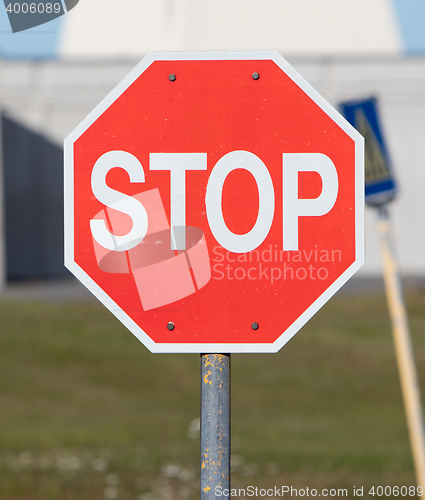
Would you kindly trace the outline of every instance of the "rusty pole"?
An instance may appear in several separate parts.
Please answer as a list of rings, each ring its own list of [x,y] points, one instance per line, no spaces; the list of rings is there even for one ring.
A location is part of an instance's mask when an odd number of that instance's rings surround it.
[[[201,449],[200,500],[209,500],[214,498],[230,496],[230,354],[201,354],[201,424],[200,433]]]

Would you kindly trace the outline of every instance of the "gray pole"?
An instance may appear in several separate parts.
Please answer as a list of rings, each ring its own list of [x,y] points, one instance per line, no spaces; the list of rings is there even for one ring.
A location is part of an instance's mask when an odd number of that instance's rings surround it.
[[[200,500],[216,499],[219,495],[229,497],[230,487],[230,354],[201,354],[201,426],[200,431],[201,449]]]

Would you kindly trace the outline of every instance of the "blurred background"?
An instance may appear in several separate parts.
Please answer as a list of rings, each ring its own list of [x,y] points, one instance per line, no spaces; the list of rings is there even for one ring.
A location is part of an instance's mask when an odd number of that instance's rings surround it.
[[[3,240],[6,247],[6,273],[9,279],[56,276],[65,273],[62,266],[61,205],[61,179],[58,165],[63,140],[80,122],[135,65],[150,50],[229,49],[277,49],[334,107],[344,100],[374,96],[378,98],[383,127],[395,168],[400,190],[393,212],[400,261],[404,273],[414,279],[425,275],[425,233],[418,231],[417,223],[423,212],[423,192],[425,185],[423,138],[425,131],[425,32],[423,28],[425,5],[422,0],[362,0],[350,1],[330,0],[235,0],[229,1],[161,0],[153,2],[122,0],[118,6],[111,0],[82,0],[72,11],[54,21],[20,33],[12,33],[5,9],[0,8],[0,104],[3,114],[5,206]],[[372,212],[367,213],[367,260],[358,276],[377,277],[380,273],[380,262]],[[42,212],[46,226],[34,240],[32,216],[39,220]],[[24,196],[33,209],[24,213],[21,201]],[[19,237],[15,232],[18,226],[25,229]]]
[[[197,355],[150,355],[114,318],[73,281],[63,264],[63,140],[150,50],[274,49],[280,52],[296,70],[336,108],[343,101],[376,96],[384,133],[400,191],[390,209],[399,261],[405,282],[419,374],[424,387],[425,319],[423,288],[425,281],[425,148],[425,2],[421,0],[97,0],[81,0],[71,11],[49,23],[13,34],[4,7],[0,4],[0,185],[0,349],[0,499],[26,500],[118,498],[147,500],[197,498],[199,388]],[[414,475],[383,289],[375,210],[366,210],[366,263],[355,278],[277,355],[234,355],[233,386],[233,467],[236,486],[291,484],[301,487],[347,487],[352,497],[353,486],[378,486],[415,484]]]

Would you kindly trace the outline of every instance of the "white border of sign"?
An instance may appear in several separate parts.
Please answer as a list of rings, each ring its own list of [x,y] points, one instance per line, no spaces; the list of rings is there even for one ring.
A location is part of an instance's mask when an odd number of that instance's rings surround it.
[[[151,352],[174,353],[187,353],[216,352],[221,353],[252,352],[278,352],[301,328],[355,273],[364,264],[364,141],[362,136],[276,51],[194,51],[192,52],[151,52],[120,82],[65,140],[64,146],[65,164],[64,182],[65,194],[65,266],[131,331]],[[153,62],[159,60],[272,60],[335,122],[355,141],[355,163],[356,187],[355,214],[356,260],[274,343],[248,343],[244,344],[222,343],[193,343],[173,344],[155,343],[86,273],[74,260],[74,219],[73,144],[121,95]]]

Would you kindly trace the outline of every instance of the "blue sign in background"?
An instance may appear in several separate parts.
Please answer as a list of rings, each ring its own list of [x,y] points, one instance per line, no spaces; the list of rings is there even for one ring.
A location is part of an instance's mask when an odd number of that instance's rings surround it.
[[[365,138],[365,191],[366,203],[373,205],[379,205],[387,203],[394,198],[397,190],[396,182],[394,178],[392,165],[386,144],[383,136],[377,109],[377,102],[376,98],[371,98],[367,99],[342,103],[340,106],[342,113],[345,117]]]

